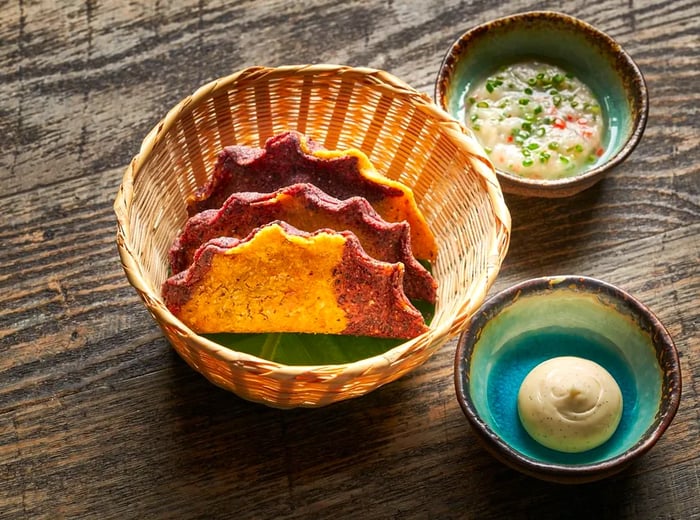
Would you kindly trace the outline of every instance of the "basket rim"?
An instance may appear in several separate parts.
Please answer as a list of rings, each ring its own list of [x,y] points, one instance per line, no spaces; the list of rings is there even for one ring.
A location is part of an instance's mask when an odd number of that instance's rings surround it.
[[[495,170],[481,147],[462,124],[433,102],[429,96],[416,90],[402,80],[385,71],[373,68],[322,63],[318,64],[288,65],[276,67],[252,66],[213,80],[201,86],[170,109],[162,119],[146,134],[137,153],[126,167],[113,206],[117,219],[117,245],[122,266],[129,282],[138,292],[149,310],[156,315],[159,325],[175,329],[181,337],[191,339],[214,357],[227,363],[252,362],[267,368],[268,373],[281,373],[292,376],[325,370],[366,372],[380,365],[391,364],[412,353],[417,342],[426,341],[426,348],[456,335],[455,323],[464,322],[483,302],[470,302],[458,310],[447,322],[436,328],[429,326],[429,330],[380,354],[352,362],[333,364],[301,365],[287,365],[231,349],[195,333],[167,309],[160,294],[152,290],[145,281],[137,256],[129,247],[130,230],[128,209],[133,197],[134,183],[153,150],[183,114],[190,112],[204,100],[238,82],[263,81],[270,77],[308,75],[349,76],[359,78],[365,83],[409,100],[414,107],[438,122],[449,138],[471,152],[471,156],[478,158],[473,165],[484,182],[484,186],[492,206],[497,228],[489,245],[489,257],[497,256],[499,266],[507,251],[510,239],[511,220]],[[495,280],[499,269],[491,269],[474,281],[485,286],[484,296]]]

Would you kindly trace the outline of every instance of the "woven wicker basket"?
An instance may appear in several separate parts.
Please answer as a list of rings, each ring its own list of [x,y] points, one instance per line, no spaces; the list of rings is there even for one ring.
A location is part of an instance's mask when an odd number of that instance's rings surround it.
[[[253,67],[207,84],[173,108],[145,138],[140,150],[127,168],[114,205],[118,223],[117,244],[126,275],[177,352],[187,363],[215,384],[249,400],[280,408],[321,406],[363,394],[396,379],[423,363],[448,339],[457,334],[482,301],[495,278],[509,244],[510,218],[491,164],[463,127],[434,105],[430,99],[384,71],[324,65],[271,68]],[[429,331],[381,355],[348,364],[321,366],[285,366],[226,348],[194,333],[167,310],[160,296],[161,285],[168,275],[167,253],[172,241],[187,219],[185,200],[211,175],[218,150],[232,144],[262,146],[267,138],[288,129],[298,130],[330,149],[359,148],[367,154],[378,171],[413,188],[416,199],[438,241],[438,257],[432,269],[439,284],[435,314]]]

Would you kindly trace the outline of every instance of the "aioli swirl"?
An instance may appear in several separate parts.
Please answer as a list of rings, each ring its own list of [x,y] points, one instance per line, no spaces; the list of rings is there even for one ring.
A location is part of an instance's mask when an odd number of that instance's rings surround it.
[[[585,451],[601,445],[611,437],[619,425],[623,407],[621,390],[613,378],[603,367],[592,361],[572,356],[565,356],[548,360],[535,367],[524,379],[518,395],[518,412],[523,426],[533,439],[545,446],[559,451],[572,453]]]

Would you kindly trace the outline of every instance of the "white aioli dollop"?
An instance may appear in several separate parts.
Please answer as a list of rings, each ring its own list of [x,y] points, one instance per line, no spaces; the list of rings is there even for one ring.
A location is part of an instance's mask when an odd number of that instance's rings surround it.
[[[619,425],[623,406],[620,388],[612,376],[601,366],[591,360],[570,356],[551,358],[537,366],[524,379],[518,394],[518,411],[522,424],[531,437],[544,446],[560,451],[573,453],[585,451],[601,445],[611,437]]]

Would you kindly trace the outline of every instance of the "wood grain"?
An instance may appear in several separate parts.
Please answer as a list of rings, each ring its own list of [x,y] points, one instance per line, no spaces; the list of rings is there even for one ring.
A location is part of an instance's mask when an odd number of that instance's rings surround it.
[[[415,1],[155,1],[146,3],[0,0],[0,323],[0,518],[391,518],[561,518],[566,510],[580,517],[700,519],[700,346],[698,342],[700,291],[700,156],[697,119],[699,102],[700,6],[692,0],[512,1],[507,3]],[[145,135],[172,106],[203,83],[246,66],[317,62],[340,63],[386,69],[429,95],[446,47],[466,28],[495,17],[535,8],[551,8],[575,15],[610,33],[628,50],[645,74],[650,94],[649,121],[642,142],[624,164],[600,184],[570,199],[555,201],[506,196],[514,220],[511,248],[492,293],[529,277],[558,273],[590,275],[614,283],[643,300],[667,326],[680,350],[684,395],[676,419],[656,447],[625,473],[604,482],[569,488],[532,480],[500,465],[479,446],[455,400],[452,379],[454,340],[415,372],[362,398],[317,410],[279,411],[248,403],[207,383],[175,355],[125,279],[116,252],[112,204],[124,169]]]

